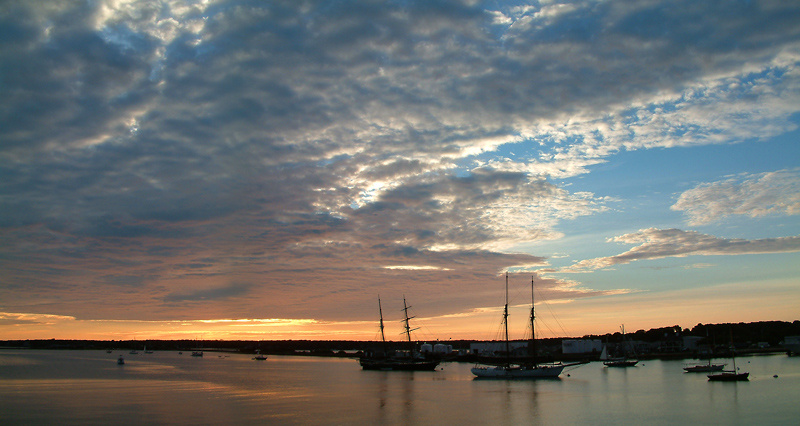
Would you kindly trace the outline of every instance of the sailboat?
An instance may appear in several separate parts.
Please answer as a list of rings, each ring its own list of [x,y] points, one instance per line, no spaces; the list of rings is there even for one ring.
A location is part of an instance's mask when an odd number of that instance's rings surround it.
[[[733,370],[722,370],[718,373],[714,374],[707,375],[709,381],[749,381],[749,373],[747,372],[740,373],[737,368],[735,362],[735,348],[733,344],[732,331],[731,332],[731,346],[730,346],[732,362]]]
[[[406,371],[434,371],[440,362],[438,358],[431,358],[411,348],[407,351],[396,351],[391,353],[387,353],[383,319],[380,298],[378,298],[379,306],[380,323],[381,337],[383,346],[382,351],[363,356],[358,360],[363,370]],[[409,346],[413,345],[410,333],[416,330],[411,328],[409,320],[415,318],[407,316],[409,307],[404,296],[404,334],[406,335]]]
[[[711,364],[711,359],[709,356],[709,360],[707,364],[703,364],[689,365],[682,367],[687,372],[709,372],[722,371],[726,364]]]
[[[491,365],[477,365],[470,370],[478,378],[514,379],[519,378],[558,378],[566,366],[582,364],[578,363],[571,364],[555,363],[540,364],[536,362],[534,321],[535,317],[533,291],[534,282],[532,277],[531,284],[531,310],[530,315],[531,337],[529,344],[529,359],[519,362],[511,359],[508,330],[508,273],[506,273],[505,296],[505,304],[503,314],[503,319],[506,359],[499,358],[494,362],[487,361],[483,363]]]
[[[604,365],[608,367],[630,367],[634,366],[638,364],[638,360],[632,359],[627,358],[627,351],[625,351],[625,356],[621,357],[609,357],[606,346],[604,346],[600,356],[600,360],[602,360]],[[625,338],[624,324],[621,327],[622,335],[623,347],[626,343]]]
[[[253,358],[253,360],[257,360],[259,361],[263,360],[267,360],[267,356],[263,354],[260,353],[260,350],[258,350],[257,349],[256,354]]]
[[[708,363],[706,364],[700,363],[692,365],[685,365],[683,368],[685,372],[709,372],[722,371],[726,364],[712,364],[713,350],[713,345],[709,345],[710,351],[708,357]],[[709,341],[709,332],[706,328],[706,338],[707,344]]]
[[[200,341],[200,349],[198,350],[193,350],[191,354],[192,357],[203,357],[203,343],[204,342]]]

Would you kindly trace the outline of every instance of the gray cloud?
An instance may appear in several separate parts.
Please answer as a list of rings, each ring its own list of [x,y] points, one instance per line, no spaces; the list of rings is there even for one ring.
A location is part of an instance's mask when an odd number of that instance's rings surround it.
[[[781,253],[790,253],[800,251],[800,236],[761,239],[753,240],[720,238],[693,231],[685,231],[677,229],[661,229],[649,228],[638,232],[615,237],[610,241],[627,244],[640,244],[626,252],[612,256],[579,261],[569,267],[563,269],[558,272],[585,272],[641,260],[658,259],[670,257],[684,257],[692,255],[735,255]]]
[[[168,303],[185,302],[213,302],[246,295],[250,290],[251,285],[243,284],[233,284],[223,287],[204,289],[200,289],[184,293],[172,293],[165,296],[164,301]]]

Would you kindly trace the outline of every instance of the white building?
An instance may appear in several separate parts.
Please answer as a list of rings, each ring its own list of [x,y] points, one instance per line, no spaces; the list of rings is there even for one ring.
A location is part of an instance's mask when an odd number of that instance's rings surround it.
[[[562,342],[562,354],[578,354],[598,352],[602,352],[602,341],[598,339],[564,339]]]
[[[435,354],[441,354],[445,355],[449,354],[453,352],[453,347],[452,345],[444,344],[436,344],[433,349]]]

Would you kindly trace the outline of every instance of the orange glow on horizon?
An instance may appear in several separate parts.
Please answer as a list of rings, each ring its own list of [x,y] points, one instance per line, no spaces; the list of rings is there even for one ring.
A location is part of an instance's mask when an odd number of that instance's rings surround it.
[[[762,283],[761,292],[756,295],[747,283],[742,283],[664,292],[639,292],[610,296],[537,303],[537,338],[578,337],[616,332],[623,323],[630,332],[677,325],[689,329],[698,324],[797,320],[795,284],[787,281],[767,281]],[[0,340],[56,339],[77,340],[336,340],[371,341],[380,340],[379,320],[337,321],[308,318],[210,319],[153,321],[133,320],[85,320],[63,315],[0,312]],[[419,328],[412,337],[419,341],[476,340],[498,339],[497,330],[500,323],[502,306],[488,306],[436,316],[416,315],[413,326]],[[511,339],[523,339],[528,328],[529,306],[525,304],[510,305],[509,328]],[[386,340],[402,340],[402,323],[386,320]],[[710,306],[707,300],[715,300]]]

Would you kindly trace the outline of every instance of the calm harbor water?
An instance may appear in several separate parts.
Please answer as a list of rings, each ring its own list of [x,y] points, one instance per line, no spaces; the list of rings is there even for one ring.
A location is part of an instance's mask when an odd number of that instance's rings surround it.
[[[245,355],[207,352],[202,359],[172,352],[132,355],[122,351],[68,351],[0,350],[0,418],[3,425],[238,425],[245,424],[286,425],[528,425],[785,425],[797,423],[800,391],[800,358],[780,355],[737,358],[737,366],[751,374],[749,383],[710,383],[704,374],[682,372],[683,361],[646,361],[630,369],[609,369],[597,362],[569,370],[558,380],[474,380],[468,364],[448,363],[435,372],[398,372],[362,371],[355,359],[270,356],[267,361],[256,361]],[[115,359],[123,353],[127,364],[118,366]]]

